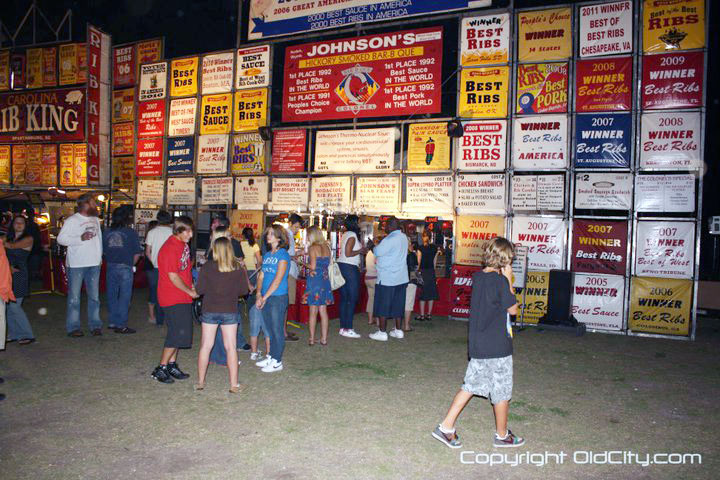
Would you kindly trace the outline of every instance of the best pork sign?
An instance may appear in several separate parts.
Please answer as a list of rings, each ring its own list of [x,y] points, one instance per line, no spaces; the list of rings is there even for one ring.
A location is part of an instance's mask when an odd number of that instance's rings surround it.
[[[82,141],[85,137],[85,117],[86,91],[82,89],[61,89],[53,90],[23,93],[10,93],[0,94],[0,143],[18,143],[30,141]]]

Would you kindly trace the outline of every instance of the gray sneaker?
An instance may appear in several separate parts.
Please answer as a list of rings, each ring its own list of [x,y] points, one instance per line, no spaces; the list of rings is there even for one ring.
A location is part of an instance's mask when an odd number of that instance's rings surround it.
[[[444,433],[440,429],[440,425],[438,425],[431,434],[434,438],[443,443],[450,448],[454,449],[461,448],[462,444],[456,432],[449,434]]]
[[[497,433],[494,434],[493,447],[518,447],[524,444],[525,442],[524,438],[514,435],[508,428],[507,433],[505,438],[499,437]]]

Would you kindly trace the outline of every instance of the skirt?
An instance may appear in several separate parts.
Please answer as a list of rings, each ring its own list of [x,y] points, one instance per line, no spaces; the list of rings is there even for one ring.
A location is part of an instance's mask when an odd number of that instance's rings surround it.
[[[437,288],[435,270],[433,269],[424,269],[420,271],[423,282],[422,291],[420,297],[420,301],[431,301],[438,300],[439,296]]]

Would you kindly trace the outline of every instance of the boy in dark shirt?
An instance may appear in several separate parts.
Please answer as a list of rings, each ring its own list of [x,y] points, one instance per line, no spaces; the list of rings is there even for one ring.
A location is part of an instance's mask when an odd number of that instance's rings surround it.
[[[455,430],[455,421],[474,395],[485,397],[491,400],[495,416],[496,428],[493,445],[497,447],[516,447],[524,444],[524,439],[513,434],[507,427],[509,404],[512,395],[513,377],[512,348],[512,332],[509,315],[517,315],[518,307],[512,285],[512,270],[513,246],[506,238],[497,237],[487,243],[484,254],[485,269],[473,275],[468,342],[470,358],[463,385],[456,395],[444,420],[432,431],[432,436],[451,448],[459,448],[463,446]]]

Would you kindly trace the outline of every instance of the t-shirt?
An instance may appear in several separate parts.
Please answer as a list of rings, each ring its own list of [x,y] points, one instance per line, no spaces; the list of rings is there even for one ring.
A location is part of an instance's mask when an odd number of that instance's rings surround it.
[[[374,254],[372,251],[368,251],[366,255],[365,261],[366,273],[366,278],[370,277],[371,278],[377,276],[376,263],[376,259]]]
[[[130,266],[134,266],[134,255],[141,253],[142,249],[137,233],[132,228],[126,227],[116,229],[106,230],[103,236],[103,252],[108,263],[124,264]]]
[[[244,255],[245,266],[248,271],[252,271],[257,269],[256,258],[255,254],[260,252],[260,247],[256,242],[254,245],[250,246],[249,242],[244,239],[241,243],[242,251]]]
[[[262,267],[263,275],[263,282],[261,292],[262,296],[267,292],[277,273],[279,262],[284,260],[289,263],[287,267],[281,283],[271,296],[288,295],[288,280],[290,259],[290,255],[287,250],[280,248],[274,253],[270,252],[266,252],[263,257],[263,263]]]
[[[476,359],[495,358],[501,358],[512,354],[512,338],[508,328],[508,318],[507,309],[517,303],[516,297],[511,293],[509,283],[505,277],[495,272],[480,272],[473,273],[469,326],[468,342],[469,356]]]
[[[158,269],[158,256],[161,248],[169,237],[172,236],[172,229],[170,226],[162,225],[158,225],[149,232],[148,233],[145,240],[146,246],[151,246],[151,252],[150,259],[154,267]]]
[[[352,251],[358,251],[362,249],[356,233],[351,231],[346,231],[343,235],[341,244],[340,253],[337,260],[337,263],[343,263],[357,266],[361,265],[360,264],[361,255],[357,255],[349,257],[346,256],[346,246],[350,239],[353,238],[355,239],[354,247]]]
[[[189,246],[174,236],[170,236],[160,249],[158,256],[158,268],[159,272],[158,281],[158,304],[162,307],[166,307],[179,304],[185,304],[192,303],[192,298],[186,293],[177,288],[171,281],[169,277],[169,273],[173,272],[178,274],[187,287],[192,287],[192,266]]]
[[[434,260],[438,250],[438,247],[434,244],[431,243],[427,245],[423,245],[418,248],[421,253],[421,258],[420,269],[424,270],[429,269],[435,269]]]
[[[98,218],[94,216],[85,216],[79,213],[76,213],[65,220],[62,228],[57,237],[57,243],[67,247],[66,261],[69,268],[76,268],[99,266],[102,262],[102,234],[100,224]],[[95,236],[88,240],[82,240],[82,234],[89,232]]]
[[[244,269],[240,269],[230,272],[219,272],[216,261],[207,261],[200,270],[196,288],[199,295],[204,295],[202,305],[203,312],[212,313],[236,313],[238,310],[238,298],[247,294],[249,290],[247,276]]]
[[[376,257],[376,267],[378,275],[377,280],[377,285],[392,286],[396,286],[408,283],[409,279],[407,269],[407,263],[408,241],[407,237],[401,230],[396,230],[385,237],[373,250]]]

